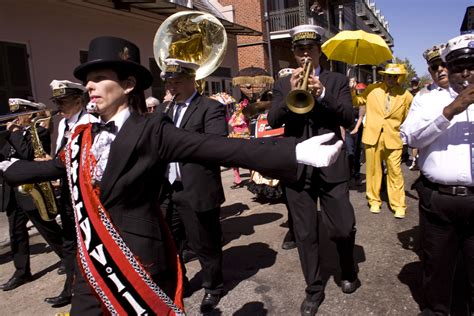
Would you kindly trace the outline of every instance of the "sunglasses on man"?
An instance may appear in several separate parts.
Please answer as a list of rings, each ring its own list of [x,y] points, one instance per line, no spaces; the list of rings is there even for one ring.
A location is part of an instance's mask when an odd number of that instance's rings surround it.
[[[439,62],[431,64],[430,63],[429,67],[432,72],[433,70],[433,72],[438,70],[440,68],[438,67],[446,68],[446,63],[444,62]]]

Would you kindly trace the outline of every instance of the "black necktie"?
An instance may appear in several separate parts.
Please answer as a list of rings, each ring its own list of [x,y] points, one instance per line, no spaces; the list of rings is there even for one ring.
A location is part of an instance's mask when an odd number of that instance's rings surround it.
[[[69,126],[67,120],[65,122],[65,127],[63,132],[63,136],[61,142],[60,147],[58,151],[58,152],[67,144],[68,138]]]
[[[179,119],[180,115],[180,114],[182,110],[185,105],[185,103],[177,103],[176,105],[176,109],[173,118],[174,125],[177,126],[177,123]]]
[[[92,126],[92,133],[95,135],[101,132],[102,131],[107,131],[110,133],[115,134],[117,129],[116,125],[115,125],[114,121],[111,121],[105,124],[103,123],[93,123]]]

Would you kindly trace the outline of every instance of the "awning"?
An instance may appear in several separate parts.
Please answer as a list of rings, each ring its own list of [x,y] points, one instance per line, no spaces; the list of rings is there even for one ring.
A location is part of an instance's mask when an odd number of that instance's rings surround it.
[[[127,11],[138,14],[141,12],[146,12],[147,17],[159,16],[160,21],[164,15],[165,18],[177,12],[191,10],[209,13],[212,14],[218,18],[225,28],[228,34],[251,36],[260,36],[263,34],[258,31],[229,21],[221,17],[217,16],[214,12],[204,5],[194,5],[192,9],[182,5],[165,0],[114,0],[110,1],[104,0],[83,0],[84,2],[96,4],[123,11]]]

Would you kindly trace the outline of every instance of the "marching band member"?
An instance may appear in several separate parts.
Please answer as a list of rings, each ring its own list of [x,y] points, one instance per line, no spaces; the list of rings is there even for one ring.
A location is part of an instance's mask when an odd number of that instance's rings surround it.
[[[215,135],[193,133],[176,127],[162,111],[152,115],[143,115],[146,111],[143,93],[152,83],[151,72],[140,64],[140,52],[137,46],[124,39],[112,37],[100,37],[90,41],[88,60],[74,70],[75,77],[84,82],[92,103],[87,107],[99,114],[101,123],[77,126],[60,159],[37,162],[19,161],[12,163],[0,163],[6,180],[14,184],[60,178],[67,174],[75,212],[80,272],[76,276],[71,315],[100,315],[105,310],[113,314],[135,314],[182,315],[184,311],[182,299],[182,278],[179,261],[169,232],[157,205],[159,192],[164,182],[167,163],[174,161],[243,166],[289,181],[296,179],[299,163],[320,167],[330,165],[341,151],[342,141],[329,145],[322,144],[332,139],[333,135],[318,136],[296,145],[295,139],[271,139],[267,141],[237,140]],[[259,157],[264,155],[272,158],[263,162]]]
[[[163,190],[166,194],[165,204],[167,221],[181,254],[186,244],[194,251],[201,265],[203,278],[202,283],[205,293],[201,305],[201,312],[208,312],[215,308],[223,295],[222,250],[221,238],[222,234],[220,221],[221,205],[225,200],[219,164],[202,164],[173,162],[168,165],[167,180],[163,185]],[[196,133],[218,135],[223,137],[227,136],[227,127],[225,119],[225,107],[217,101],[202,95],[196,90],[195,75],[199,65],[194,63],[171,58],[165,60],[166,68],[163,73],[166,88],[175,97],[172,103],[167,102],[162,105],[162,111],[168,108],[168,114],[178,128]],[[184,226],[184,234],[175,234],[175,223],[180,223]],[[187,271],[183,263],[183,275]],[[185,285],[189,282],[185,276]]]
[[[85,108],[87,97],[83,94],[86,92],[86,88],[80,84],[65,80],[53,80],[50,84],[52,92],[51,100],[57,107],[63,119],[59,122],[55,153],[58,154],[65,147],[73,132],[75,126],[90,122],[96,122],[97,118],[87,113]],[[62,227],[63,247],[63,256],[62,260],[66,275],[65,283],[62,292],[57,296],[45,298],[45,301],[55,307],[61,307],[65,305],[70,304],[72,296],[72,290],[74,275],[74,269],[76,254],[76,235],[74,217],[74,212],[72,207],[69,189],[66,178],[60,179],[60,187],[61,193],[58,201]]]
[[[12,290],[32,280],[30,265],[30,258],[29,237],[27,225],[29,219],[54,251],[60,258],[63,256],[62,249],[62,244],[61,229],[56,221],[46,221],[42,219],[30,195],[26,195],[19,192],[17,187],[10,186],[4,182],[4,202],[4,209],[7,214],[9,224],[10,236],[10,243],[15,271],[12,277],[5,283],[0,286],[3,291],[7,291]],[[19,113],[18,120],[7,123],[6,137],[7,142],[0,152],[0,160],[5,161],[15,159],[34,160],[34,150],[31,139],[31,128],[29,123],[34,114],[29,114],[21,115],[22,112],[41,110],[45,109],[45,105],[41,103],[37,103],[21,99],[9,99],[10,111]],[[49,131],[41,126],[37,127],[38,136],[45,151],[50,152],[51,141]]]
[[[306,296],[301,305],[301,315],[315,315],[324,298],[324,284],[321,277],[320,249],[318,233],[320,225],[326,226],[330,239],[336,243],[342,272],[341,281],[341,289],[343,293],[352,293],[361,285],[354,267],[353,251],[356,231],[354,211],[349,199],[349,167],[347,157],[344,151],[330,168],[315,168],[307,166],[298,175],[298,180],[295,184],[283,181],[289,210],[293,219],[294,233],[306,284]],[[321,55],[321,42],[325,29],[315,25],[301,25],[291,29],[294,56],[300,67],[289,76],[280,79],[274,84],[272,105],[268,117],[269,125],[276,129],[285,123],[285,136],[307,139],[314,135],[323,135],[327,133],[335,133],[341,140],[341,126],[348,127],[353,123],[353,115],[351,97],[347,78],[341,74],[331,72],[322,68],[319,62]],[[297,114],[290,111],[287,105],[286,98],[290,91],[296,89],[303,71],[302,66],[310,59],[314,69],[310,70],[308,82],[309,92],[314,101],[314,108],[306,114]],[[322,223],[319,223],[317,208],[318,198],[321,204]]]
[[[472,150],[474,142],[474,132],[472,119],[474,115],[473,107],[474,101],[474,35],[466,34],[450,39],[441,53],[442,62],[447,65],[449,84],[449,89],[436,89],[421,96],[409,114],[403,130],[403,135],[407,140],[408,145],[419,149],[419,167],[422,174],[415,187],[420,197],[421,237],[423,256],[423,292],[425,303],[422,315],[450,315],[453,279],[458,253],[462,254],[468,277],[468,287],[466,295],[470,301],[474,302],[474,217],[474,182]]]

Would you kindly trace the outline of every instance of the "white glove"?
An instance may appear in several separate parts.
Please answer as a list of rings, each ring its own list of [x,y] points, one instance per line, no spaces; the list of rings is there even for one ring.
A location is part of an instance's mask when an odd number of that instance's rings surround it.
[[[334,163],[338,156],[342,148],[343,142],[340,140],[334,144],[330,145],[324,145],[322,144],[332,139],[336,135],[333,133],[329,133],[319,136],[315,136],[296,145],[296,156],[297,162],[315,167],[326,167]]]
[[[4,172],[9,168],[7,167],[11,167],[9,166],[15,162],[13,161],[5,160],[0,162],[0,170]]]

